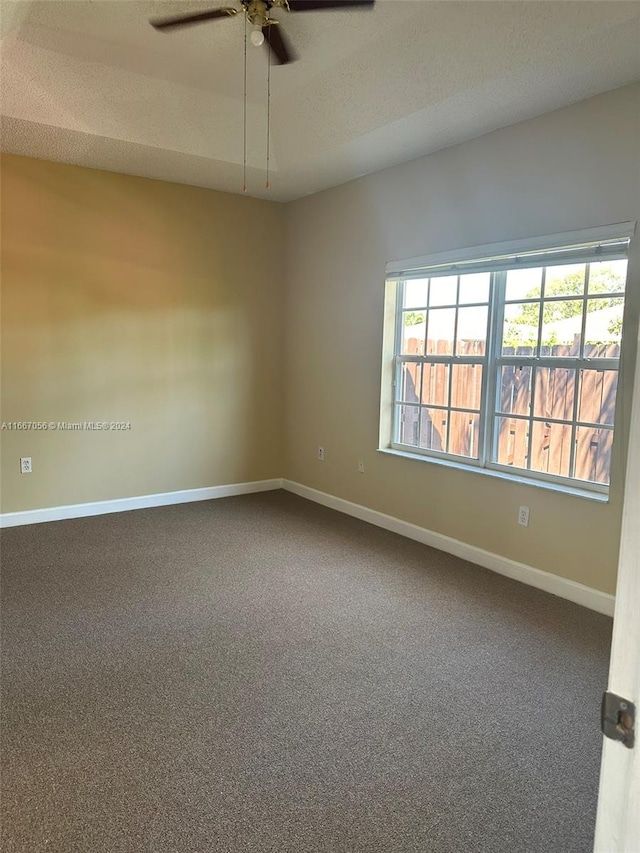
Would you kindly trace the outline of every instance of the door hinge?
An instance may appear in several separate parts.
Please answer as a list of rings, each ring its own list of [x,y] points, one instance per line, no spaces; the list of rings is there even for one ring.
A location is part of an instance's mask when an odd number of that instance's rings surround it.
[[[601,727],[603,734],[607,737],[622,742],[627,748],[633,748],[635,739],[635,706],[633,702],[610,692],[604,692],[601,711]]]

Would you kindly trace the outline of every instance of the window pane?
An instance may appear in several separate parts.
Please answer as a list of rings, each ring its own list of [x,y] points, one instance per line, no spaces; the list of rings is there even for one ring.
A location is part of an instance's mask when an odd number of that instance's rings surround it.
[[[422,403],[426,404],[448,406],[449,382],[449,365],[440,363],[436,364],[425,363],[423,369]]]
[[[430,310],[428,316],[428,329],[427,354],[449,355],[453,355],[453,342],[455,326],[455,322],[456,308],[450,308],[448,309],[438,309]]]
[[[538,417],[566,420],[573,420],[573,411],[575,395],[576,370],[563,368],[546,368],[538,367],[535,371],[535,396],[534,415]]]
[[[458,323],[456,345],[456,355],[484,355],[486,350],[486,344],[488,317],[488,306],[478,307],[459,308],[458,312]]]
[[[420,410],[418,406],[397,406],[397,439],[399,443],[418,447],[418,442],[419,430]]]
[[[420,371],[421,365],[413,363],[408,363],[401,365],[399,386],[397,392],[397,399],[402,402],[411,403],[419,403],[420,381]]]
[[[493,460],[501,464],[522,468],[527,468],[529,429],[529,420],[502,417],[497,417],[494,422],[497,435],[497,457]]]
[[[537,268],[501,270],[451,275],[452,266],[443,277],[419,269],[415,280],[396,279],[401,301],[397,323],[394,441],[405,447],[484,462],[485,437],[488,454],[487,460],[520,472],[593,483],[608,483],[616,399],[627,268],[627,260],[553,264],[558,253],[536,256]]]
[[[590,264],[590,268],[588,290],[589,294],[599,293],[624,292],[626,284],[627,266],[628,262],[626,260],[606,261]]]
[[[618,379],[618,373],[614,370],[583,370],[581,374],[578,414],[578,421],[613,425]]]
[[[404,284],[404,297],[403,308],[426,307],[427,303],[428,279],[417,279],[415,280],[407,280]]]
[[[529,415],[531,404],[531,381],[532,369],[528,366],[503,366],[500,371],[500,395],[498,403],[499,410],[506,413]]]
[[[425,317],[426,311],[422,312],[403,312],[402,317],[402,336],[401,355],[424,355],[424,350],[426,327]]]
[[[490,278],[490,273],[478,273],[474,274],[464,275],[460,277],[459,304],[477,303],[487,303],[489,298]]]
[[[620,354],[624,301],[621,297],[611,299],[587,299],[587,316],[586,320],[584,356],[590,358],[618,358]]]
[[[547,267],[546,271],[545,288],[544,293],[545,297],[553,296],[572,295],[582,295],[584,290],[586,264],[572,264]]]
[[[532,268],[534,269],[508,270],[506,278],[506,299],[509,301],[540,297],[541,293],[542,272],[542,268]]]
[[[570,473],[571,433],[571,426],[540,421],[534,421],[532,429],[531,462],[531,469],[537,471],[568,477]]]
[[[479,415],[471,412],[451,412],[450,419],[449,453],[472,458],[478,458]]]
[[[482,365],[466,364],[454,364],[452,368],[452,386],[451,405],[456,408],[475,409],[479,410],[481,406],[482,380],[483,370]]]
[[[447,438],[448,418],[446,410],[432,409],[424,408],[422,411],[422,420],[420,448],[438,451],[445,451]]]
[[[457,276],[450,276],[446,277],[434,278],[431,281],[429,299],[429,306],[455,305],[457,300]]]
[[[543,311],[542,344],[540,355],[561,357],[568,356],[579,356],[582,322],[583,300],[562,300],[555,302],[545,302]]]
[[[527,304],[514,304],[505,306],[502,346],[502,355],[511,355],[515,354],[528,356],[537,354],[538,325],[540,309],[540,303],[531,303]]]
[[[607,430],[588,427],[578,427],[576,437],[576,454],[575,477],[582,480],[606,484],[610,482],[611,453],[613,438],[613,430]]]

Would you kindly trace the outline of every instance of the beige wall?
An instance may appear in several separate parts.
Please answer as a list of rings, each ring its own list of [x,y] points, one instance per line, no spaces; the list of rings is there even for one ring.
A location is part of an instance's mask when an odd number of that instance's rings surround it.
[[[282,206],[239,196],[7,155],[2,161],[2,421],[131,421],[132,429],[126,432],[2,432],[2,512],[13,511],[278,477],[282,474]],[[19,474],[19,456],[32,456],[32,475]]]
[[[621,513],[624,447],[628,431],[634,343],[640,299],[640,237],[635,240],[630,266],[630,288],[620,428],[616,434],[610,503],[603,504],[534,487],[377,453],[385,263],[389,261],[463,247],[640,219],[640,85],[627,87],[287,205],[287,352],[285,477],[507,557],[610,593],[614,592]],[[531,508],[530,528],[517,526],[517,507],[523,503]],[[316,461],[317,445],[325,445],[326,462]],[[357,473],[357,459],[365,460],[365,474]]]

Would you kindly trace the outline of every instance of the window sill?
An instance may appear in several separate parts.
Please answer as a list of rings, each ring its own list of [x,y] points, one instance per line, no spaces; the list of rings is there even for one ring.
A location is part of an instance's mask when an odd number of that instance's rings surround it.
[[[609,495],[592,491],[585,489],[542,481],[515,474],[510,474],[495,470],[466,464],[446,459],[439,459],[434,457],[414,454],[387,447],[380,447],[378,452],[388,455],[425,463],[432,464],[457,470],[491,477],[509,482],[533,487],[564,494],[601,503],[609,503]]]

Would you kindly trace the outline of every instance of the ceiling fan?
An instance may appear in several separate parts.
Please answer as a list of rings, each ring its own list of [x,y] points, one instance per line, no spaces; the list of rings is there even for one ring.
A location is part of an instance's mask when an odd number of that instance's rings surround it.
[[[295,60],[296,56],[282,32],[278,20],[271,18],[271,11],[278,8],[288,12],[324,11],[353,7],[373,7],[375,0],[240,0],[241,8],[229,7],[222,7],[203,12],[151,21],[152,26],[161,31],[170,31],[181,27],[234,16],[242,12],[246,20],[252,27],[250,39],[255,46],[259,46],[266,42],[271,49],[278,64],[288,64]]]

